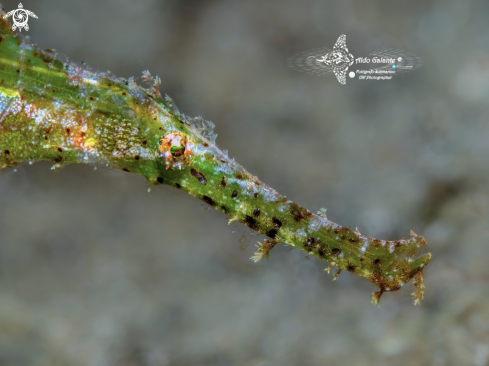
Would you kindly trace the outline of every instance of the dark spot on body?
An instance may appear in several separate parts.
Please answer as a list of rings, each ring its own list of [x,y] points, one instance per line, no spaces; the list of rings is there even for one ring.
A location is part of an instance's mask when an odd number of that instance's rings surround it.
[[[122,168],[123,171],[130,172],[127,168]]]
[[[146,146],[147,142],[145,139],[143,142],[142,140],[142,145],[145,146]]]
[[[66,128],[66,131],[69,135],[71,131],[70,128]]]
[[[355,270],[355,266],[354,266],[350,264],[347,266],[347,270],[350,271],[354,271]]]
[[[60,163],[62,161],[62,157],[60,156],[57,157],[53,160],[57,163]]]
[[[363,262],[364,260],[364,258],[360,258],[360,262]]]
[[[225,207],[227,206],[221,205],[220,208],[224,213],[228,214],[228,209]]]
[[[20,73],[20,71],[21,70],[17,69],[17,73]]]
[[[93,101],[95,99],[92,97],[90,97],[90,100]]]
[[[236,178],[240,180],[244,178],[243,177],[242,175],[238,173],[236,176]]]
[[[57,150],[60,152],[64,151],[61,149],[63,148],[58,147]]]
[[[220,187],[225,188],[226,186],[226,181],[224,176],[223,176],[220,183]]]
[[[0,36],[0,44],[2,41],[3,39],[4,38]]]
[[[253,212],[253,216],[255,217],[259,217],[261,212],[259,208],[256,208]]]
[[[325,253],[324,249],[320,248],[318,250],[318,255],[321,257],[325,257]]]
[[[332,250],[332,254],[337,255],[341,253],[341,250],[338,248],[333,248]]]
[[[175,183],[175,187],[178,189],[181,189],[182,187],[179,183]]]
[[[238,194],[238,191],[236,190],[234,190],[231,195],[232,198],[236,198]]]
[[[339,230],[335,229],[334,231],[337,235],[339,232]]]
[[[85,132],[82,131],[80,134],[82,138],[83,137],[85,136]]]
[[[349,238],[349,241],[353,243],[358,241],[358,239],[353,238]]]
[[[204,147],[208,147],[210,145],[208,143],[204,142],[203,145]]]
[[[278,232],[277,229],[271,229],[267,231],[267,236],[273,239],[275,238]]]
[[[282,225],[282,220],[281,222],[278,218],[274,217],[272,218],[272,222],[276,227],[280,228]]]
[[[192,175],[196,178],[205,186],[207,181],[204,175],[200,172],[193,168],[190,171],[191,175]]]
[[[54,93],[57,91],[54,89],[51,91]]]
[[[253,194],[254,198],[257,198],[258,197],[258,193],[256,192]]]
[[[137,160],[139,160],[140,156],[139,155],[135,155],[134,159],[135,158]]]
[[[161,177],[157,177],[156,180],[158,183],[163,183],[163,178]]]
[[[4,150],[5,157],[6,156],[10,155],[10,151],[8,149]]]
[[[313,237],[309,237],[307,240],[307,245],[311,246],[315,243],[315,239]]]
[[[254,230],[256,230],[258,229],[256,221],[253,217],[247,215],[244,221],[245,225]]]
[[[378,258],[374,260],[374,264],[378,264],[382,261]]]
[[[163,131],[163,128],[161,127],[158,128],[160,129],[158,130]],[[156,119],[156,118],[155,117],[155,119]]]
[[[202,198],[203,201],[212,206],[215,206],[216,204],[214,200],[208,196],[204,195]]]
[[[302,212],[298,211],[292,211],[292,215],[294,215],[294,221],[299,222],[304,218],[304,214]]]
[[[126,95],[126,92],[123,92],[122,95]]]

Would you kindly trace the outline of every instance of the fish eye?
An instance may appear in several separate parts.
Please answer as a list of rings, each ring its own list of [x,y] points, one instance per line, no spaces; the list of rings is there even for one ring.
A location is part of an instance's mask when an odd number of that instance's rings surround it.
[[[179,157],[183,155],[184,155],[185,151],[185,146],[183,145],[179,145],[181,146],[172,146],[170,150],[171,155],[174,157]]]

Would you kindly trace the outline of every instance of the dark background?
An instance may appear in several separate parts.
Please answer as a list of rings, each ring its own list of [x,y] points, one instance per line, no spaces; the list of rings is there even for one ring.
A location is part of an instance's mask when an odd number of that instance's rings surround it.
[[[162,79],[161,91],[170,95],[185,115],[202,115],[216,124],[217,144],[252,173],[300,205],[314,211],[326,206],[330,220],[380,239],[408,238],[410,229],[425,237],[434,259],[425,271],[426,295],[420,307],[411,305],[411,285],[383,297],[379,309],[369,303],[375,287],[365,279],[343,272],[335,283],[323,270],[327,263],[279,244],[268,259],[256,265],[249,260],[260,237],[239,224],[228,225],[226,216],[206,207],[202,202],[168,187],[157,187],[147,194],[147,181],[137,175],[80,165],[52,172],[49,164],[41,163],[4,172],[0,177],[0,365],[222,365],[251,366],[292,365],[489,365],[489,246],[488,242],[489,176],[489,1],[350,1],[235,0],[223,1],[146,0],[96,1],[26,0],[21,3],[40,17],[29,21],[29,37],[42,48],[52,48],[74,59],[127,78],[148,69]],[[286,59],[299,51],[320,47],[332,47],[340,34],[346,34],[349,51],[357,58],[384,46],[408,50],[424,58],[424,67],[389,81],[363,81],[349,78],[343,86],[334,77],[322,78],[299,73],[287,67]],[[6,12],[18,7],[17,1],[2,1]]]

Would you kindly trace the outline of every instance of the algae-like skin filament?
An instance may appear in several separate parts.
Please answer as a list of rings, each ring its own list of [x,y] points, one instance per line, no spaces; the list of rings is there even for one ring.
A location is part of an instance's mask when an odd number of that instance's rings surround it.
[[[191,118],[180,113],[170,98],[162,98],[158,89],[161,81],[145,71],[142,76],[151,85],[147,89],[136,85],[133,79],[119,78],[108,72],[100,72],[82,64],[76,63],[52,50],[41,51],[21,35],[12,30],[8,22],[3,17],[0,22],[0,169],[6,169],[25,162],[52,161],[54,170],[69,162],[102,165],[142,175],[152,184],[168,184],[188,193],[230,216],[230,221],[238,221],[268,237],[259,247],[252,259],[256,261],[267,255],[279,241],[293,246],[330,263],[329,271],[334,266],[338,267],[337,276],[341,270],[347,270],[367,279],[379,287],[379,292],[374,293],[372,301],[377,304],[383,292],[398,290],[412,279],[417,289],[413,294],[417,304],[422,299],[424,290],[423,269],[430,261],[431,254],[416,257],[420,248],[426,244],[424,238],[413,233],[410,238],[393,241],[377,240],[329,221],[323,211],[315,214],[289,200],[248,172],[216,146],[211,123],[200,118]]]

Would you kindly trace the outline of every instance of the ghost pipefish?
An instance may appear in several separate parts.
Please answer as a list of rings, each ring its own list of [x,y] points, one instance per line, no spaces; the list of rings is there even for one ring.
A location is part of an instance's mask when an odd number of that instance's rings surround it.
[[[412,234],[410,238],[394,241],[377,240],[329,221],[322,209],[316,215],[289,200],[248,172],[215,145],[215,135],[212,131],[213,124],[200,118],[191,118],[180,113],[169,97],[162,98],[159,91],[161,80],[144,70],[143,79],[151,85],[146,89],[137,85],[132,77],[127,80],[115,76],[109,72],[99,72],[82,63],[75,63],[53,50],[40,50],[25,37],[14,31],[3,16],[0,20],[0,170],[10,168],[26,162],[49,161],[54,163],[52,169],[60,168],[63,164],[78,163],[101,165],[143,175],[152,185],[163,184],[170,185],[188,193],[230,216],[230,222],[237,221],[267,237],[251,259],[257,261],[268,256],[270,250],[279,242],[293,246],[330,263],[327,272],[335,265],[338,269],[334,278],[344,269],[367,279],[379,287],[380,291],[373,293],[372,302],[378,305],[381,293],[398,290],[413,278],[415,305],[423,298],[424,286],[422,272],[432,257],[429,253],[416,258],[417,251],[427,243],[423,237]]]

